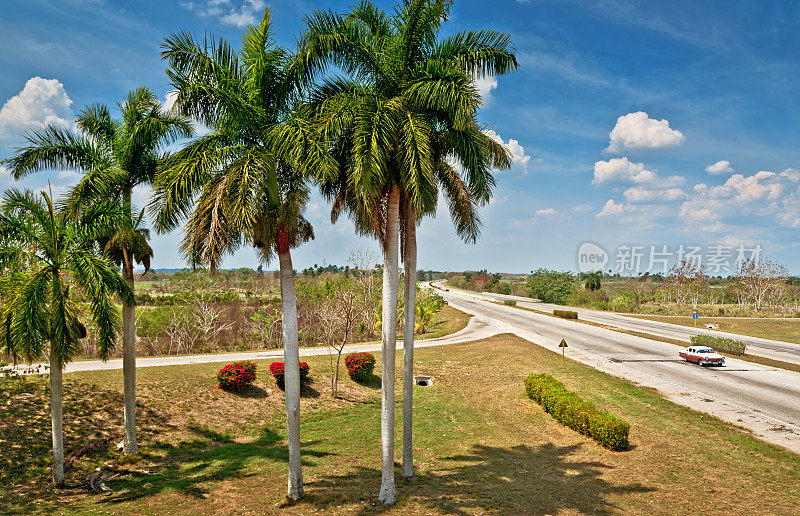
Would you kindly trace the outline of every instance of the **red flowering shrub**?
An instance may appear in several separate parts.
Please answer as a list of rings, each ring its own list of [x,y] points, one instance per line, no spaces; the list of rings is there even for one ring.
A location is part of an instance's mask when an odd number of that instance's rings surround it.
[[[217,375],[218,383],[218,388],[229,391],[238,391],[254,381],[256,376],[256,364],[248,361],[243,362],[237,362],[227,365],[220,370]]]
[[[279,388],[284,389],[285,386],[284,381],[284,362],[274,362],[270,364],[270,371],[273,376],[274,377]],[[300,373],[300,381],[301,387],[308,383],[310,367],[306,362],[301,362],[299,367]]]
[[[372,373],[376,362],[374,355],[367,352],[361,352],[359,353],[351,353],[345,357],[345,364],[352,379],[358,382],[366,381]]]

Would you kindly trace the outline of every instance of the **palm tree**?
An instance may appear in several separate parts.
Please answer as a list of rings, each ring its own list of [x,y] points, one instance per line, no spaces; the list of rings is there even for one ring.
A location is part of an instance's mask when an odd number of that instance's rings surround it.
[[[215,271],[223,257],[248,243],[258,248],[262,262],[267,263],[277,254],[280,267],[289,466],[288,498],[296,500],[304,496],[300,455],[299,418],[300,389],[297,310],[291,249],[313,239],[313,228],[302,215],[308,198],[306,174],[322,174],[336,165],[306,121],[293,115],[306,79],[292,55],[273,41],[269,9],[265,9],[261,23],[245,29],[240,52],[235,52],[224,39],[196,41],[189,33],[179,32],[165,39],[162,55],[169,65],[167,73],[177,93],[174,110],[199,120],[212,129],[211,133],[195,140],[174,155],[169,168],[159,175],[153,207],[159,231],[172,230],[185,218],[187,225],[181,249],[193,264],[206,264]]]
[[[398,5],[392,18],[367,1],[360,2],[346,17],[319,10],[307,18],[307,30],[301,42],[300,60],[306,68],[317,71],[333,63],[356,80],[337,77],[329,78],[313,96],[311,104],[321,122],[326,141],[346,141],[337,145],[344,174],[340,172],[338,202],[333,211],[347,207],[355,219],[358,230],[377,235],[383,246],[384,260],[382,379],[382,481],[379,501],[390,504],[397,500],[394,479],[394,372],[396,337],[391,315],[397,303],[397,260],[401,205],[406,216],[401,219],[408,236],[404,249],[409,289],[406,293],[406,306],[414,307],[412,283],[416,276],[415,226],[417,213],[428,213],[436,200],[437,174],[446,172],[433,155],[437,129],[444,128],[459,135],[451,141],[457,155],[463,154],[467,181],[461,199],[484,195],[494,182],[480,162],[486,154],[467,155],[473,145],[485,146],[486,135],[476,128],[475,111],[481,100],[468,72],[478,76],[504,74],[517,66],[507,35],[491,31],[467,31],[439,40],[438,34],[452,1],[408,0]],[[410,427],[414,324],[407,321],[404,390],[408,398],[404,421],[404,475],[412,475]]]
[[[130,91],[118,105],[120,117],[114,120],[108,106],[96,104],[85,107],[76,119],[78,133],[53,125],[26,135],[26,143],[9,161],[12,175],[18,179],[36,171],[54,169],[76,169],[85,173],[66,199],[67,211],[73,215],[96,203],[114,199],[120,206],[124,215],[106,238],[111,245],[108,249],[122,267],[123,275],[131,290],[134,290],[134,263],[144,264],[148,269],[152,251],[146,241],[146,232],[141,229],[141,215],[136,219],[131,196],[135,187],[152,183],[157,171],[167,156],[159,150],[178,139],[191,136],[192,128],[186,118],[163,111],[156,94],[143,87]],[[125,302],[122,307],[123,335],[124,435],[123,445],[125,455],[139,453],[136,438],[135,413],[136,360],[135,311],[134,304]]]
[[[581,274],[582,278],[584,281],[585,288],[591,292],[594,292],[600,289],[601,287],[602,272],[598,271],[592,271]]]
[[[80,350],[80,339],[86,337],[88,331],[78,318],[80,297],[86,300],[96,332],[100,357],[105,360],[113,349],[117,334],[118,320],[111,296],[117,293],[125,303],[134,304],[132,291],[112,261],[102,255],[96,239],[106,234],[109,226],[122,214],[113,204],[98,204],[86,210],[77,218],[54,208],[50,195],[42,192],[43,202],[30,193],[11,189],[5,193],[0,210],[0,240],[29,250],[29,272],[15,274],[8,289],[4,293],[7,297],[0,308],[0,347],[16,358],[23,358],[30,362],[49,355],[53,461],[52,478],[56,487],[64,484],[62,414],[62,369]],[[79,297],[70,287],[72,283],[81,292]]]

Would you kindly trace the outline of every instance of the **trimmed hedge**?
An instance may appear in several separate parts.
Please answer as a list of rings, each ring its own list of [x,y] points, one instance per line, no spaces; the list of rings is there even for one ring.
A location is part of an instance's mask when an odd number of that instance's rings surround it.
[[[573,319],[577,320],[578,318],[578,314],[576,311],[564,310],[559,310],[557,309],[553,311],[554,315],[562,318],[569,319]]]
[[[727,338],[705,335],[695,335],[691,337],[692,344],[697,345],[712,347],[718,352],[741,356],[746,353],[746,343]]]
[[[376,360],[373,354],[367,352],[349,353],[345,358],[345,364],[352,379],[357,382],[363,382],[369,379],[374,369]]]
[[[504,304],[508,306],[516,306],[517,302],[516,300],[504,300]]]
[[[567,390],[561,382],[546,374],[531,374],[525,380],[525,389],[528,396],[542,406],[546,412],[550,414],[561,423],[595,440],[604,447],[617,451],[627,449],[628,445],[629,424],[613,415],[606,412],[599,412],[592,403],[583,400],[576,394]]]
[[[274,362],[270,364],[270,371],[280,389],[285,389],[284,374],[284,362]],[[309,382],[309,374],[310,368],[307,362],[300,362],[299,367],[301,388]]]

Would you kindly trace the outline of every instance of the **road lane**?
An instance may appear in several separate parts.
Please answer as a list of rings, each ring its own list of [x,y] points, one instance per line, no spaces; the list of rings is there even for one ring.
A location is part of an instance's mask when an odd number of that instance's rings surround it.
[[[496,321],[497,326],[559,353],[558,344],[562,338],[568,342],[567,356],[606,371],[658,389],[672,400],[748,428],[764,439],[781,445],[800,453],[800,406],[798,402],[800,374],[730,358],[724,367],[707,368],[683,361],[677,354],[680,347],[659,341],[629,335],[598,327],[496,304],[463,291],[450,288],[450,292],[440,292],[454,308]]]

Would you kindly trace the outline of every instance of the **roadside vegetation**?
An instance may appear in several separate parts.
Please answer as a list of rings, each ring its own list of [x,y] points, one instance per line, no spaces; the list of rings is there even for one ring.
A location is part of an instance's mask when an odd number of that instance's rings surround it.
[[[757,439],[737,427],[665,400],[659,394],[568,360],[562,368],[560,356],[512,336],[499,336],[479,342],[416,350],[417,370],[434,378],[433,387],[415,387],[416,479],[399,481],[396,513],[429,514],[606,512],[694,514],[711,507],[720,512],[793,513],[800,500],[800,457]],[[116,371],[65,374],[65,439],[66,457],[93,440],[116,436],[105,445],[76,461],[66,474],[67,489],[54,493],[46,482],[49,476],[47,378],[0,381],[0,444],[6,451],[0,459],[0,512],[37,508],[41,511],[191,514],[235,509],[238,513],[383,512],[377,503],[381,365],[379,355],[372,376],[358,384],[345,375],[340,378],[340,399],[328,397],[329,360],[324,356],[308,358],[312,380],[301,397],[304,473],[307,479],[305,499],[289,509],[276,506],[286,488],[285,418],[282,393],[269,373],[269,362],[257,361],[257,380],[238,394],[216,389],[218,364],[146,368],[138,370],[140,456],[130,459],[115,451],[121,414],[122,381]],[[531,373],[547,373],[599,410],[608,411],[630,422],[628,451],[612,452],[560,423],[527,397],[521,381]],[[122,472],[121,476],[105,481],[109,494],[90,494],[80,486],[97,466],[103,469],[103,479]]]

